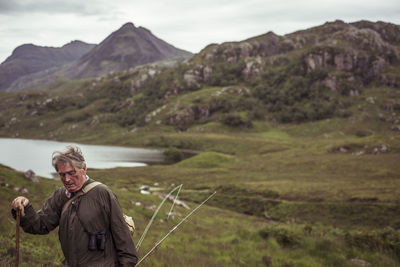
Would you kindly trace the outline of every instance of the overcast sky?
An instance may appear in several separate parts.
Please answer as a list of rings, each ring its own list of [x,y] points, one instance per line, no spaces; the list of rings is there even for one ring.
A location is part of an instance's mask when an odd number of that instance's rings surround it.
[[[219,43],[227,41],[239,41],[271,31],[281,35],[323,24],[327,21],[332,21],[340,19],[346,22],[352,22],[360,20],[382,21],[400,24],[400,0],[382,0],[378,1],[364,0],[235,0],[114,0],[0,0],[0,63],[5,60],[17,46],[27,43],[32,43],[38,45],[59,47],[73,40],[80,40],[85,42],[98,44],[110,34],[127,22],[132,22],[137,26],[145,27],[158,37],[177,47],[196,53],[210,43]]]

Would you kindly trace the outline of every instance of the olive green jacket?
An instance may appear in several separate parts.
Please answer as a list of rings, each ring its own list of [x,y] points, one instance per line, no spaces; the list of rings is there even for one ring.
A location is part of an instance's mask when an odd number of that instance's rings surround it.
[[[115,194],[106,186],[101,183],[85,194],[80,196],[75,199],[63,214],[62,209],[68,199],[65,188],[61,188],[55,191],[47,200],[41,209],[37,213],[30,204],[25,208],[25,216],[21,218],[21,225],[25,232],[36,234],[47,234],[52,230],[59,226],[59,238],[66,262],[66,266],[134,266],[137,262],[137,254],[131,234],[124,220],[121,208]],[[104,251],[92,251],[88,250],[89,236],[85,229],[89,232],[97,232],[106,231],[106,239]],[[82,187],[94,181],[90,179]]]

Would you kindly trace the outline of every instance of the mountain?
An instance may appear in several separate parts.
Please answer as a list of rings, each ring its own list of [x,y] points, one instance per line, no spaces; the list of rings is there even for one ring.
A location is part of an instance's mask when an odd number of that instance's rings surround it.
[[[121,109],[123,124],[149,125],[156,122],[172,126],[179,130],[186,130],[195,125],[215,121],[237,126],[250,127],[253,120],[266,119],[281,123],[315,121],[335,117],[347,117],[351,115],[353,102],[364,94],[365,88],[386,86],[400,89],[400,53],[399,46],[400,26],[390,23],[361,21],[353,23],[347,23],[337,20],[323,25],[281,36],[271,32],[241,41],[209,45],[187,62],[171,70],[164,71],[154,77],[148,74],[142,78],[141,74],[132,74],[130,88],[124,98],[126,102],[131,97],[141,96],[140,101],[135,101],[135,105],[124,104],[129,108]],[[400,104],[395,101],[386,104],[391,111]],[[211,97],[202,92],[212,93],[210,88],[216,88],[215,97]],[[189,93],[194,97],[185,96],[185,101],[179,101],[179,97]],[[175,96],[176,102],[170,102],[171,96]],[[164,112],[158,112],[161,107]]]
[[[178,49],[153,35],[150,31],[142,27],[135,27],[133,23],[127,23],[114,32],[87,54],[81,58],[65,71],[66,75],[71,78],[93,77],[102,75],[114,71],[122,71],[136,66],[172,58],[187,58],[193,55],[189,52]]]
[[[59,67],[78,59],[92,49],[95,45],[86,43],[79,41],[73,41],[61,47],[44,47],[31,44],[25,44],[18,47],[13,51],[12,55],[5,60],[0,66],[0,91],[4,91],[11,86],[14,81],[24,76]]]
[[[257,121],[280,123],[302,123],[334,118],[347,118],[358,112],[359,102],[367,98],[376,104],[380,96],[379,113],[368,116],[387,122],[389,131],[400,129],[399,101],[393,92],[375,96],[369,95],[372,90],[398,90],[400,86],[400,26],[390,23],[361,21],[353,23],[334,21],[322,25],[282,36],[270,32],[241,41],[210,45],[183,63],[168,67],[157,64],[141,65],[122,72],[116,71],[107,75],[78,82],[70,79],[56,84],[61,92],[67,88],[69,94],[58,95],[48,92],[38,95],[22,95],[18,106],[26,106],[25,114],[20,110],[12,112],[12,101],[0,104],[0,110],[8,110],[9,114],[0,118],[0,132],[7,136],[12,127],[19,134],[26,128],[20,120],[34,123],[33,119],[49,118],[58,114],[57,121],[68,122],[60,124],[51,123],[61,129],[71,123],[77,123],[85,133],[92,127],[112,122],[123,128],[167,126],[179,131],[187,131],[193,127],[215,123],[230,127],[251,129]],[[163,48],[162,43],[157,46],[142,40],[145,36],[154,41],[147,30],[127,24],[73,64],[74,68],[63,71],[73,77],[85,77],[130,66],[127,61],[136,49],[144,47],[166,53],[168,46]],[[130,44],[134,38],[136,46],[129,46],[124,43],[125,38]],[[145,58],[145,52],[136,55]],[[45,129],[38,129],[39,135]],[[139,61],[129,61],[135,64]]]
[[[296,75],[305,77],[314,71],[323,69],[328,72],[336,71],[346,73],[365,85],[380,75],[385,68],[400,60],[398,47],[400,43],[398,35],[400,34],[400,26],[382,22],[375,23],[364,21],[353,23],[345,23],[341,21],[336,21],[306,30],[296,32],[283,36],[279,36],[271,32],[239,42],[231,42],[218,45],[211,45],[202,50],[196,57],[203,63],[203,68],[209,67],[214,70],[217,63],[232,64],[245,64],[240,76],[245,80],[250,80],[263,72],[276,66],[287,67],[292,66],[291,71],[297,71]],[[337,83],[336,86],[328,85],[334,90],[343,90]],[[197,80],[206,82],[205,76],[196,78]],[[330,85],[329,80],[333,80],[330,74],[326,81]],[[398,81],[391,80],[386,82],[398,83]],[[206,76],[212,77],[212,72]]]
[[[178,60],[190,58],[193,55],[189,52],[176,48],[155,36],[148,30],[142,27],[136,27],[131,23],[127,23],[114,32],[98,45],[88,44],[79,41],[75,41],[60,48],[41,47],[30,44],[23,45],[15,49],[12,55],[4,62],[0,66],[0,91],[14,91],[33,88],[39,88],[52,82],[68,79],[95,77],[111,72],[126,70],[132,67],[165,60]]]

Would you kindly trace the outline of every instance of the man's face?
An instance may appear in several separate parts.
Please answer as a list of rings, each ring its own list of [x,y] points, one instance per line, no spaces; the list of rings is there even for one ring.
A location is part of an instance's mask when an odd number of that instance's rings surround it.
[[[61,162],[57,164],[58,173],[66,189],[70,192],[76,192],[82,187],[86,180],[86,167],[85,165],[83,169],[80,169],[76,167],[69,163],[63,163]]]

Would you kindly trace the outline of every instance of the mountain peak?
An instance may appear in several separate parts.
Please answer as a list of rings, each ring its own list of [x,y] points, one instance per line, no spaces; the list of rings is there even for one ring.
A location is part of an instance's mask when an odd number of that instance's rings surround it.
[[[125,23],[119,30],[132,30],[136,29],[135,25],[131,22],[127,22],[129,23]]]
[[[171,58],[182,57],[190,57],[192,53],[178,49],[153,35],[150,31],[142,27],[135,27],[133,23],[128,22],[116,31],[112,33],[105,39],[94,49],[80,59],[75,65],[70,67],[67,72],[68,77],[76,78],[91,77],[102,75],[112,71],[120,71],[128,69],[132,67]]]
[[[88,45],[88,44],[82,41],[78,40],[73,40],[68,43],[62,46],[62,48],[70,47],[75,46],[83,46]]]

